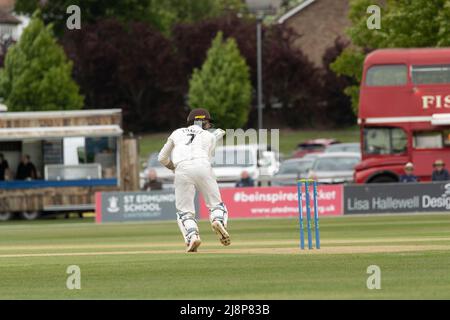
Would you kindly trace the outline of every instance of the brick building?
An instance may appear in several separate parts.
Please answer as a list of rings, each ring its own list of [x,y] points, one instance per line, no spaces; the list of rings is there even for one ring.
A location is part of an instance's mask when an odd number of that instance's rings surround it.
[[[301,49],[316,66],[322,66],[322,57],[326,50],[333,45],[336,38],[348,39],[345,33],[345,29],[350,26],[350,21],[348,18],[349,4],[349,0],[304,0],[304,1],[284,14],[278,19],[278,23],[284,24],[292,28],[302,36],[293,44]]]
[[[10,36],[15,38],[17,34],[17,27],[22,22],[16,17],[12,13],[14,6],[14,0],[0,0],[0,35],[2,38],[6,36]]]
[[[14,8],[15,2],[15,0],[0,0],[0,10],[6,11],[8,12],[12,12]]]
[[[18,15],[14,12],[15,0],[0,0],[0,40],[4,40],[4,39],[9,37],[16,41],[19,39],[22,32],[29,22],[29,18],[25,16]]]

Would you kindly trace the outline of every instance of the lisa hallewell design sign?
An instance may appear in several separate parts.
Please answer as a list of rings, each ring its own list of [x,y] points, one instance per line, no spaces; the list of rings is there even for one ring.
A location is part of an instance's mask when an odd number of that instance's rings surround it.
[[[100,192],[96,194],[96,222],[110,222],[133,221],[162,220],[173,220],[176,216],[175,197],[174,190],[160,190],[162,191],[140,192]]]
[[[412,183],[367,184],[363,185],[348,185],[344,186],[344,214],[377,213],[424,212],[441,212],[450,211],[450,181],[448,182]]]

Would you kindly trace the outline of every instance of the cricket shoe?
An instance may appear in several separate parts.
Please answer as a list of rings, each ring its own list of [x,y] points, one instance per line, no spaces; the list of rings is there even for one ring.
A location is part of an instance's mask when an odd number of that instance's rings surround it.
[[[219,221],[215,221],[212,224],[211,223],[213,231],[218,235],[220,241],[224,246],[228,246],[231,244],[231,240],[229,234],[223,224]]]
[[[194,234],[190,237],[189,244],[188,242],[187,246],[186,252],[197,252],[197,248],[199,247],[201,243],[201,240],[199,236],[200,235]]]

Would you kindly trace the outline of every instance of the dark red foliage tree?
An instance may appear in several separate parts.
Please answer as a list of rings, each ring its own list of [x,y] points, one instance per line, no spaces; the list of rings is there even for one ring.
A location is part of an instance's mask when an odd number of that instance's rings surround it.
[[[187,87],[189,79],[194,69],[201,67],[206,58],[206,54],[213,40],[219,31],[223,32],[224,39],[231,37],[235,39],[241,53],[246,60],[253,74],[256,69],[256,35],[255,26],[252,20],[238,18],[237,14],[232,13],[216,18],[212,18],[193,23],[183,23],[175,25],[172,31],[172,40],[177,50],[185,77],[183,86]]]
[[[314,94],[318,87],[316,70],[308,59],[304,56],[302,52],[291,47],[294,39],[298,36],[289,29],[279,26],[263,27],[263,64],[264,92],[266,105],[264,115],[266,126],[278,127],[287,124],[293,127],[299,127],[311,122],[314,117],[310,110],[314,110],[315,103]],[[172,31],[173,41],[181,60],[184,77],[183,86],[187,92],[188,81],[194,68],[199,68],[203,63],[206,57],[206,53],[218,31],[222,31],[225,37],[235,37],[241,53],[250,67],[252,84],[256,94],[257,82],[256,43],[256,24],[254,20],[239,18],[234,12],[221,17],[205,20],[197,23],[183,24],[176,25]],[[255,93],[252,110],[249,116],[248,126],[255,127],[257,118],[256,99]],[[282,109],[272,109],[270,101],[280,101]]]
[[[186,99],[188,88],[188,83],[194,68],[200,68],[206,57],[206,53],[218,31],[222,31],[225,37],[235,37],[240,50],[251,70],[251,78],[255,93],[247,126],[255,127],[257,122],[256,95],[256,25],[254,20],[238,18],[236,14],[230,13],[224,16],[193,23],[176,25],[172,31],[172,39],[168,39],[148,25],[141,23],[133,23],[125,25],[115,20],[102,20],[94,24],[84,25],[82,30],[67,31],[62,41],[68,55],[74,62],[74,76],[86,98],[87,108],[122,108],[124,112],[124,125],[126,129],[136,131],[154,131],[171,129],[185,124],[185,117],[187,112]],[[264,117],[265,127],[309,127],[331,122],[346,123],[350,120],[341,111],[348,98],[339,91],[347,79],[338,78],[328,69],[320,73],[301,51],[291,46],[299,35],[281,25],[263,28],[263,67],[265,104]],[[337,45],[323,58],[332,61],[342,48]],[[275,102],[280,108],[271,108]]]
[[[266,32],[263,63],[264,88],[266,107],[265,113],[269,115],[269,118],[277,118],[282,122],[293,128],[315,126],[318,114],[318,95],[320,87],[320,75],[317,69],[299,49],[293,47],[293,43],[300,35],[296,34],[293,30],[282,26],[275,26]],[[271,106],[273,102],[277,103],[282,108],[274,110]]]
[[[125,25],[115,20],[103,20],[94,24],[86,25],[80,30],[66,32],[62,41],[67,54],[74,62],[74,76],[86,98],[86,104],[88,108],[122,108],[124,113],[124,127],[135,132],[165,130],[176,127],[184,117],[183,100],[182,91],[179,87],[181,73],[179,62],[171,42],[160,33],[145,23],[133,23]]]
[[[334,45],[327,49],[323,57],[323,63],[324,67],[322,71],[322,85],[320,97],[322,98],[321,107],[326,122],[329,126],[342,127],[356,124],[356,118],[352,109],[350,97],[343,93],[345,88],[355,84],[355,80],[349,77],[342,76],[338,76],[330,68],[330,64],[336,60],[336,59],[349,44],[349,42],[345,41],[338,37],[335,40]]]
[[[6,37],[2,39],[0,39],[0,68],[3,68],[7,52],[10,46],[11,46],[16,43],[15,42],[11,37]]]

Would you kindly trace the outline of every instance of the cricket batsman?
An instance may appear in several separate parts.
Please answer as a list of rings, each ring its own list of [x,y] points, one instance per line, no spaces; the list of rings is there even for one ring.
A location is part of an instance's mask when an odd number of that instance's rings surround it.
[[[200,191],[203,196],[210,213],[210,222],[213,230],[218,235],[220,242],[226,247],[231,243],[227,227],[228,212],[221,198],[219,190],[211,165],[211,161],[217,141],[224,136],[225,130],[217,129],[212,133],[207,130],[211,127],[211,117],[207,110],[200,108],[191,111],[188,116],[187,121],[188,127],[177,129],[171,134],[159,154],[158,159],[162,165],[175,172],[175,181],[174,179],[178,225],[187,246],[186,252],[196,252],[201,243],[198,226],[195,217],[194,199],[196,190]]]

